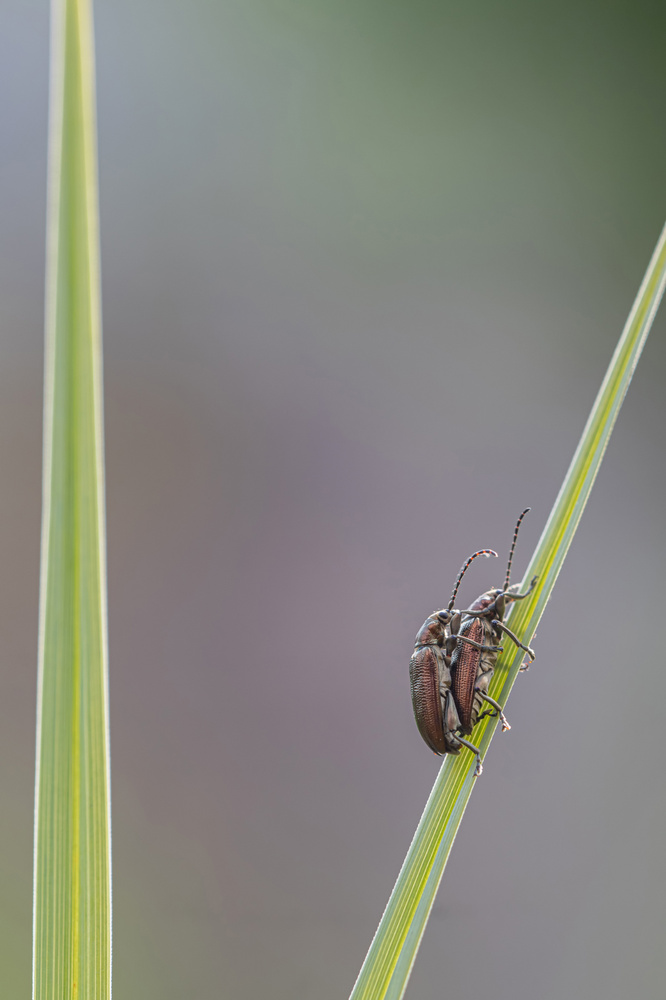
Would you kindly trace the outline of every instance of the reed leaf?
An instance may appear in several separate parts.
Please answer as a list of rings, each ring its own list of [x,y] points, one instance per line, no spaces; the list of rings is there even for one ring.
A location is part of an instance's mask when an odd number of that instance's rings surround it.
[[[33,1000],[109,999],[111,992],[110,792],[109,773],[105,534],[103,451],[99,243],[92,9],[89,0],[52,0],[47,246],[43,492],[35,823],[33,950]]]
[[[459,757],[447,756],[443,763],[378,928],[349,1000],[398,1000],[403,996],[454,839],[475,783],[475,756],[465,749]],[[510,623],[513,630],[529,645],[549,598],[590,493],[630,381],[649,332],[666,284],[666,226],[663,230],[569,468],[546,525],[525,574],[523,586],[536,574],[539,581],[528,599],[511,606]],[[490,688],[490,694],[504,707],[519,670],[523,654],[508,642]],[[475,728],[474,740],[484,757],[499,721],[488,717]]]

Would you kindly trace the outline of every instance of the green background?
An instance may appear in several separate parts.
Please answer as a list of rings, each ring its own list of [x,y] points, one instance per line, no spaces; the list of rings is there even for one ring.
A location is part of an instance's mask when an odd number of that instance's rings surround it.
[[[105,357],[114,835],[114,987],[122,1000],[339,998],[351,989],[437,770],[413,723],[406,674],[413,637],[426,615],[446,602],[459,565],[474,548],[492,546],[505,556],[518,512],[531,503],[515,559],[519,573],[540,533],[666,215],[665,10],[662,4],[272,2],[125,2],[96,4]],[[658,318],[586,513],[535,642],[538,661],[510,699],[512,732],[495,741],[452,855],[407,996],[415,998],[660,998],[666,973],[663,743],[659,731],[666,687],[658,637],[664,558],[664,318]],[[45,2],[5,0],[0,13],[0,987],[8,997],[30,995],[32,822],[41,456],[41,378],[49,13]],[[503,568],[486,562],[471,569],[463,600],[499,581]]]

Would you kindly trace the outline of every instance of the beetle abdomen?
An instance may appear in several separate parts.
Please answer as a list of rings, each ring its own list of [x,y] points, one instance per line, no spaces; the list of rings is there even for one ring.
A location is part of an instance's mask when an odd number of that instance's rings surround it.
[[[453,679],[452,688],[458,710],[462,731],[467,734],[471,733],[476,720],[474,711],[475,693],[475,683],[478,673],[481,651],[467,643],[459,641],[452,657],[452,671]],[[484,627],[481,619],[475,618],[463,623],[460,634],[483,645],[484,639]]]
[[[420,733],[427,745],[437,754],[445,754],[447,750],[444,733],[440,692],[440,659],[444,655],[438,647],[430,646],[416,647],[410,661],[410,676],[412,700],[415,719]]]

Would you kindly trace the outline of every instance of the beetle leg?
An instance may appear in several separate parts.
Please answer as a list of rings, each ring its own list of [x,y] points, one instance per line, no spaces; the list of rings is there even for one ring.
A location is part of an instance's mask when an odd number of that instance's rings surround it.
[[[494,651],[499,652],[503,651],[503,647],[497,646],[483,645],[465,636],[460,636],[456,634],[447,637],[445,645],[446,653],[448,654],[454,652],[458,639],[463,642],[465,642],[483,651]]]
[[[496,602],[494,602],[486,608],[480,611],[475,611],[467,609],[460,613],[463,615],[472,618],[478,618],[487,617],[489,613],[497,613]]]
[[[508,597],[511,600],[521,600],[527,597],[531,592],[534,588],[539,577],[535,575],[532,579],[529,586],[527,591],[522,594],[514,594],[509,590],[504,592],[502,596]]]
[[[476,759],[475,776],[480,776],[483,770],[479,749],[460,735],[456,734],[456,739],[464,746],[476,754]]]
[[[488,651],[503,652],[503,646],[488,645],[484,645],[464,636],[459,636],[455,636],[457,641],[465,642],[482,651]]]
[[[448,753],[456,755],[460,752],[460,747],[456,733],[460,726],[460,720],[454,698],[452,693],[449,689],[443,699],[443,722],[444,738]]]
[[[468,609],[464,610],[461,614],[470,617],[485,617],[492,613],[497,613],[497,602],[500,597],[508,598],[513,601],[517,600],[521,600],[529,596],[537,582],[539,576],[534,576],[531,581],[527,591],[522,594],[518,593],[514,593],[510,590],[498,594],[494,601],[486,608],[480,611],[475,611]]]
[[[479,692],[483,700],[490,704],[496,710],[495,717],[499,717],[502,727],[502,731],[507,731],[511,729],[511,726],[508,722],[499,703],[485,693]]]
[[[530,665],[535,659],[535,655],[533,651],[530,647],[526,646],[519,641],[517,637],[508,627],[498,620],[493,620],[492,625],[499,628],[502,631],[507,634],[516,645],[527,653],[530,657]]]

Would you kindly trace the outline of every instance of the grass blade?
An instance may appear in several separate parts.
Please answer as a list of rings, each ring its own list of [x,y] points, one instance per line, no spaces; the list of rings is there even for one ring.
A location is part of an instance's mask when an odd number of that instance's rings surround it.
[[[455,836],[474,785],[474,755],[464,749],[460,756],[445,758],[393,891],[349,1000],[399,1000],[403,995]],[[511,608],[511,627],[529,645],[549,598],[590,493],[616,419],[664,291],[666,280],[666,226],[662,233],[549,518],[524,577],[524,585],[537,573],[539,581],[529,598]],[[500,660],[489,693],[504,706],[517,675],[523,654],[511,645]],[[474,738],[484,757],[499,720],[487,718],[475,729]]]
[[[108,1000],[111,990],[110,794],[109,771],[105,535],[102,406],[100,289],[92,11],[89,0],[52,0],[52,15],[46,306],[43,492],[35,825],[33,945],[33,997],[37,1000],[61,1000],[80,997]]]

